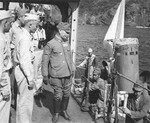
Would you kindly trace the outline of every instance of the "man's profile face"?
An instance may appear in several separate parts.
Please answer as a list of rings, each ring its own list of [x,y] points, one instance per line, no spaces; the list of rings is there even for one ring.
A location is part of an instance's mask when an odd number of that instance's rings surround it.
[[[93,74],[93,79],[96,80],[100,77],[99,74]]]
[[[39,7],[40,6],[36,5],[34,7],[35,11],[38,11]]]
[[[4,21],[4,32],[9,32],[10,29],[13,21],[13,18],[9,18],[5,20]]]
[[[30,31],[31,33],[35,33],[36,29],[37,30],[39,23],[38,21],[32,21],[31,25],[30,26]]]
[[[143,81],[144,83],[145,79],[144,76],[139,76],[139,80]]]
[[[66,31],[62,30],[59,30],[60,35],[63,40],[64,41],[68,41],[69,37],[69,35]]]
[[[92,56],[92,52],[88,52],[88,56],[91,57]]]
[[[24,27],[24,20],[25,16],[21,16],[19,19],[22,27],[23,25]]]
[[[140,97],[143,91],[138,91],[134,90],[134,94],[136,99]]]

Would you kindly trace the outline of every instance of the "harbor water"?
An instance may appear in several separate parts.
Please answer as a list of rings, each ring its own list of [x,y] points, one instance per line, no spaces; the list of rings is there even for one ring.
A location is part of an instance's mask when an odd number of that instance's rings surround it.
[[[78,33],[77,50],[76,64],[78,65],[85,57],[87,53],[87,51],[89,47],[93,48],[94,52],[98,59],[98,64],[100,68],[102,60],[106,60],[108,58],[108,54],[106,50],[103,45],[103,40],[108,29],[108,26],[83,25],[79,25],[78,28]],[[127,38],[138,38],[139,42],[139,66],[140,72],[144,70],[150,70],[150,28],[139,28],[131,27],[127,26],[126,28],[125,26],[125,33],[124,37]]]

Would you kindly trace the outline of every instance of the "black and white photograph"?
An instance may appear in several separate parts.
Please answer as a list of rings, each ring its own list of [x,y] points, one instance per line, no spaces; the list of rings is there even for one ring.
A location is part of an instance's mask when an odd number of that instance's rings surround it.
[[[150,0],[0,0],[0,123],[150,123],[150,35]]]

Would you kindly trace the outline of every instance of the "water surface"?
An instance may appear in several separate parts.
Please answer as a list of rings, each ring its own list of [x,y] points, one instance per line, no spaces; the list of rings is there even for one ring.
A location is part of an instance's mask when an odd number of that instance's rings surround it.
[[[77,49],[77,53],[81,55],[77,55],[77,57],[76,64],[78,65],[84,59],[87,53],[88,48],[90,47],[94,49],[94,52],[95,54],[98,58],[98,63],[100,67],[101,65],[102,60],[107,59],[108,55],[106,49],[104,49],[103,44],[103,40],[106,33],[108,29],[108,26],[101,26],[83,25],[79,25],[78,28],[78,34]],[[129,27],[125,27],[125,38],[138,38],[139,42],[139,63],[140,71],[146,70],[150,70],[150,53],[150,28],[139,28]]]

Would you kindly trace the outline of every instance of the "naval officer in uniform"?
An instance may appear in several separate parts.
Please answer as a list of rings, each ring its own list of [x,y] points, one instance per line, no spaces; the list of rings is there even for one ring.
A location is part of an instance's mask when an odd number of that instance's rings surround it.
[[[10,80],[9,71],[12,66],[11,60],[10,47],[8,41],[6,41],[5,34],[7,31],[8,33],[11,26],[12,21],[12,17],[9,11],[1,10],[0,11],[0,123],[9,123],[10,109],[11,99],[11,95]]]
[[[16,122],[17,123],[32,123],[32,116],[34,96],[35,89],[34,72],[33,66],[34,58],[34,50],[32,40],[33,38],[31,34],[35,32],[38,26],[39,20],[38,16],[37,15],[29,14],[25,14],[24,21],[25,25],[22,32],[19,33],[16,37],[17,37],[15,45],[16,52],[15,50],[16,56],[15,63],[16,61],[17,65],[15,68],[15,75],[17,83],[18,88],[17,103]]]

